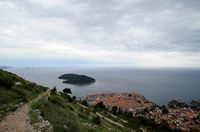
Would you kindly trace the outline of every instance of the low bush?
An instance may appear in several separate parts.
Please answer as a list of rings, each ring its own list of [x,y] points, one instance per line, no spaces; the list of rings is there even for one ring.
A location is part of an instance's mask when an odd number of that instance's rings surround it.
[[[15,81],[11,78],[7,76],[3,75],[1,75],[0,78],[0,86],[2,86],[6,88],[10,88],[15,85]]]
[[[88,106],[88,104],[86,100],[82,100],[81,103],[82,105],[87,106]]]
[[[50,102],[54,104],[63,108],[66,106],[63,104],[63,100],[62,100],[57,96],[50,96],[49,99]]]
[[[52,95],[56,93],[57,92],[57,88],[55,87],[52,89],[51,90],[50,94]]]
[[[94,107],[95,109],[99,109],[102,110],[106,109],[105,106],[102,101],[100,102],[98,102]]]
[[[64,90],[63,88],[63,93],[68,94],[72,94],[72,93],[70,88],[65,88]]]
[[[101,120],[99,116],[94,116],[92,120],[93,123],[99,125],[101,124]]]

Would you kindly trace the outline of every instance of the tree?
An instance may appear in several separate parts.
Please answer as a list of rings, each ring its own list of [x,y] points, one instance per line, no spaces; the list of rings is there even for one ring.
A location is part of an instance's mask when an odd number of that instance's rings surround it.
[[[99,109],[105,109],[105,106],[102,101],[100,102],[98,102],[94,107],[94,108]]]
[[[74,97],[71,97],[73,101],[76,100],[76,96],[72,96]]]
[[[93,116],[92,122],[98,125],[100,125],[101,121],[100,117],[99,116],[95,116],[94,118]]]
[[[65,88],[64,90],[63,88],[63,93],[68,94],[72,94],[72,93],[70,88]]]
[[[51,89],[51,94],[55,94],[57,91],[56,87],[54,86],[52,90]]]
[[[127,110],[125,110],[124,112],[123,110],[123,115],[127,117],[133,117],[133,113],[131,111]]]
[[[162,120],[162,121],[159,125],[160,128],[165,130],[169,129],[170,126],[169,125],[167,121],[166,120]]]
[[[118,109],[117,106],[113,106],[111,110],[111,111],[115,116],[116,114]]]
[[[162,114],[168,114],[169,112],[165,105],[163,105],[161,106]]]
[[[3,75],[1,76],[0,77],[0,86],[4,86],[6,88],[12,88],[10,87],[14,86],[15,82],[14,80],[7,76]]]
[[[120,116],[123,112],[121,108],[118,108],[118,113]]]
[[[86,100],[82,100],[81,103],[82,104],[86,106],[88,106],[88,102]]]
[[[187,107],[189,106],[185,103],[181,101],[183,100],[178,99],[174,99],[170,101],[169,100],[168,106],[171,108],[180,108]]]

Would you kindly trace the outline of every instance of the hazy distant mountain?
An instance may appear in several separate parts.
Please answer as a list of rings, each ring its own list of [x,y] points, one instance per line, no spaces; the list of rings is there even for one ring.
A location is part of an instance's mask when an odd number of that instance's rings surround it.
[[[0,66],[0,69],[4,69],[11,68],[10,66]]]

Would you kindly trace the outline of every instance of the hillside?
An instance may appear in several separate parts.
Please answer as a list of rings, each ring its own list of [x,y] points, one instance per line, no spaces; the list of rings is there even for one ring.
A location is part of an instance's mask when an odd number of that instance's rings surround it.
[[[59,93],[53,90],[47,90],[46,92],[47,88],[38,85],[34,83],[28,81],[16,75],[6,71],[0,70],[0,115],[1,119],[0,126],[6,128],[1,128],[0,130],[9,130],[13,131],[20,130],[26,130],[28,129],[20,129],[27,125],[26,119],[29,119],[30,124],[33,126],[34,130],[40,130],[47,131],[52,130],[47,127],[52,127],[55,132],[66,131],[104,131],[113,130],[124,131],[122,130],[128,131],[132,130],[114,121],[107,119],[100,118],[101,115],[97,114],[94,110],[80,104],[73,98],[63,93]],[[39,110],[39,115],[37,114]],[[47,122],[46,124],[42,122]],[[32,130],[31,128],[27,130]],[[48,125],[48,121],[50,124]]]
[[[40,94],[47,90],[47,88],[40,86],[36,84],[23,79],[20,77],[16,75],[6,71],[0,70],[0,120],[2,120],[6,115],[9,112],[15,111],[19,106],[30,101],[35,98]]]
[[[114,130],[121,131],[131,131],[131,129],[122,125],[121,124],[111,120],[109,120],[105,118],[100,118],[101,114],[96,112],[95,110],[88,107],[82,105],[78,102],[69,96],[62,93],[56,93],[58,92],[52,90],[49,95],[35,102],[33,102],[31,106],[32,110],[30,114],[31,118],[31,124],[36,124],[38,120],[36,111],[39,110],[44,119],[49,121],[52,126],[53,126],[53,130],[56,132],[75,131],[86,131],[84,132],[91,131],[100,131],[98,132],[105,131],[109,131],[111,130],[116,131]]]
[[[87,102],[83,101],[76,100],[76,97],[72,97],[65,93],[61,92],[57,92],[56,88],[51,89],[51,90],[25,80],[14,74],[1,70],[0,71],[0,111],[1,119],[0,124],[1,130],[6,131],[29,131],[58,132],[64,132],[68,131],[75,132],[87,132],[118,131],[127,131],[125,132],[137,131],[176,131],[169,128],[165,121],[160,124],[156,124],[155,121],[146,119],[141,117],[133,117],[131,112],[126,111],[122,112],[118,112],[113,109],[111,111],[106,109],[101,103],[96,106],[88,106]]]

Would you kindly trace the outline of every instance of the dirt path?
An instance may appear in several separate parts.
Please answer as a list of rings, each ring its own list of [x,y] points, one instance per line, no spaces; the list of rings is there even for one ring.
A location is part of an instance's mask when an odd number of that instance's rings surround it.
[[[28,123],[27,118],[28,120],[27,116],[29,111],[28,106],[28,104],[25,104],[16,111],[8,115],[5,119],[0,122],[0,132],[33,132],[33,130],[32,126]]]
[[[34,132],[33,128],[28,122],[29,105],[28,103],[27,103],[23,105],[14,112],[10,114],[4,119],[0,122],[0,132]],[[32,101],[35,101],[42,98],[46,96],[49,96],[49,90],[48,90],[44,93],[43,93],[40,95],[35,99]],[[30,104],[32,102],[31,100]]]
[[[36,98],[34,99],[30,102],[28,103],[30,104],[43,98],[45,98],[47,100],[50,95],[50,89],[47,90],[47,91],[41,94]]]

